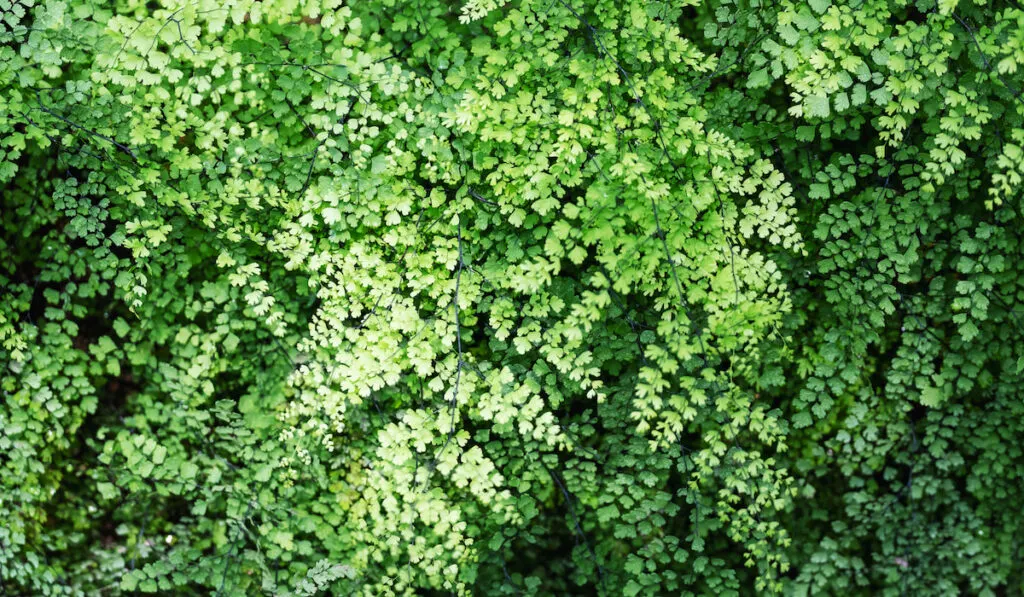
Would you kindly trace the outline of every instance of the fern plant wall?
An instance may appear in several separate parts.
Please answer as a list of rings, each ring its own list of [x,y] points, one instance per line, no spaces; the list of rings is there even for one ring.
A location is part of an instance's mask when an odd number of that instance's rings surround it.
[[[7,595],[962,595],[1021,595],[1024,524],[1024,283],[1021,215],[1024,154],[1024,9],[1013,0],[712,1],[572,0],[362,0],[0,0],[0,593]]]

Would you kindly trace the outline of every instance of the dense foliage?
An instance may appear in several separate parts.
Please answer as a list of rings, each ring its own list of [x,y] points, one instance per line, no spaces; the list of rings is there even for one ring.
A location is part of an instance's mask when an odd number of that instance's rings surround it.
[[[1019,595],[1024,593],[1024,234],[1024,8],[1012,0],[697,1],[587,0],[359,0],[0,0],[0,593],[7,595],[408,595],[419,594],[540,595]]]

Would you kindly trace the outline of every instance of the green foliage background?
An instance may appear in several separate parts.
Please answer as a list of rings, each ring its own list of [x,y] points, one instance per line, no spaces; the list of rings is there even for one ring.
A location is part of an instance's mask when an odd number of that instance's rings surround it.
[[[7,595],[442,595],[1022,595],[1024,522],[1024,287],[1021,214],[1024,167],[1024,9],[1015,1],[932,0],[647,2],[640,0],[360,0],[0,0],[0,593]]]

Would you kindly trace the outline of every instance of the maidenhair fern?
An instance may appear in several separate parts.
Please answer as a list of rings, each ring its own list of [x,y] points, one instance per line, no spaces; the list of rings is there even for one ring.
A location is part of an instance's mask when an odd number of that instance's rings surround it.
[[[935,0],[649,2],[610,0],[343,1],[339,0],[0,0],[0,593],[12,595],[749,595],[1020,595],[1024,524],[1024,286],[1021,225],[1024,148],[1024,10],[1015,2]]]

